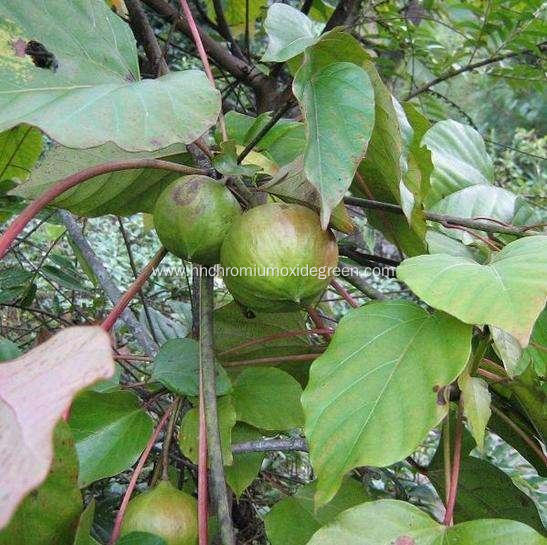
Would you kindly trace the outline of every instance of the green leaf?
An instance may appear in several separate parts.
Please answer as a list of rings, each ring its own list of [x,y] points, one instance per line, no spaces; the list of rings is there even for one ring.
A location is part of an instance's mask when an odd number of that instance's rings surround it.
[[[545,541],[541,535],[526,525],[516,521],[484,519],[467,522],[448,527],[437,523],[417,507],[406,502],[394,500],[380,500],[359,505],[343,512],[331,523],[314,534],[308,545],[407,545],[544,545]]]
[[[232,430],[236,423],[236,414],[231,396],[227,395],[217,399],[217,406],[223,463],[229,466],[233,460],[231,449],[232,440],[231,439]],[[199,407],[188,410],[181,422],[179,434],[179,446],[183,454],[197,465],[198,459],[199,433]]]
[[[40,272],[47,278],[60,286],[60,287],[85,293],[92,293],[92,290],[82,284],[81,277],[76,276],[73,271],[66,269],[62,269],[53,265],[45,264],[40,268]]]
[[[254,149],[264,153],[279,165],[284,165],[292,161],[303,152],[305,144],[305,132],[303,123],[290,119],[280,119],[257,143]],[[238,145],[246,146],[271,119],[270,113],[264,113],[255,118],[237,112],[232,110],[227,113],[225,117],[227,132],[230,138],[235,140]]]
[[[459,377],[458,382],[463,400],[464,414],[470,427],[473,436],[480,451],[484,450],[484,439],[486,427],[491,414],[490,404],[491,398],[487,383],[481,378],[471,376],[466,372]]]
[[[533,501],[515,485],[509,476],[486,460],[480,459],[470,455],[474,445],[474,440],[468,432],[464,430],[461,461],[458,485],[458,494],[454,512],[454,522],[459,523],[484,518],[518,520],[534,528],[542,531],[543,527]],[[443,449],[439,447],[428,470],[428,476],[443,498],[445,493],[444,464]],[[455,422],[450,427],[452,434],[455,427]]]
[[[257,476],[265,456],[264,452],[249,452],[247,453],[237,453],[233,455],[233,461],[231,465],[225,467],[225,473],[226,481],[238,499],[239,499],[245,490],[254,480]],[[238,422],[232,430],[232,434],[231,439],[233,444],[261,439],[262,435],[260,431],[244,423]]]
[[[46,9],[44,0],[39,5],[29,0],[4,0],[0,6],[0,31],[3,37],[0,60],[0,132],[23,122],[39,127],[53,139],[66,146],[85,148],[97,146],[110,141],[127,150],[154,150],[179,142],[188,143],[194,141],[215,123],[220,109],[220,94],[212,86],[203,72],[195,70],[172,72],[160,78],[140,80],[136,46],[130,27],[110,10],[104,0],[48,0]],[[30,45],[45,51],[47,66],[41,68],[34,65],[30,55],[25,53]]]
[[[361,465],[386,466],[403,459],[414,451],[427,434],[446,414],[447,406],[438,402],[436,390],[454,381],[466,365],[470,352],[471,328],[443,313],[430,314],[416,305],[407,302],[393,301],[369,304],[349,312],[341,321],[325,353],[312,363],[309,382],[302,397],[306,420],[305,432],[309,443],[312,464],[318,476],[317,501],[321,506],[333,497],[347,471]]]
[[[308,179],[319,191],[321,198],[321,221],[323,228],[327,227],[332,210],[340,201],[351,184],[358,165],[366,151],[374,123],[374,93],[369,76],[361,67],[349,62],[326,62],[320,50],[310,49],[306,54],[306,59],[293,80],[293,93],[298,100],[305,120],[307,141],[304,153],[304,170]]]
[[[153,421],[140,407],[138,398],[132,392],[119,392],[104,393],[85,391],[76,398],[72,406],[69,422],[75,438],[80,466],[79,479],[80,486],[84,487],[97,480],[115,475],[131,467],[144,449],[152,431]]]
[[[95,511],[95,500],[92,499],[81,515],[77,527],[73,545],[99,545],[99,542],[94,539],[91,535],[91,530],[93,523]]]
[[[69,190],[55,200],[54,204],[78,215],[91,217],[109,214],[128,216],[138,212],[152,212],[156,200],[162,190],[171,182],[180,177],[180,173],[156,169],[138,169],[110,173],[95,177]],[[34,199],[42,194],[60,179],[86,168],[107,162],[146,158],[161,158],[177,162],[190,159],[184,154],[184,147],[180,144],[152,152],[129,153],[110,143],[91,149],[77,150],[61,146],[56,146],[47,151],[37,167],[32,172],[30,180],[14,188],[10,193],[28,199]]]
[[[283,62],[301,53],[308,47],[316,42],[324,25],[314,22],[299,10],[283,3],[273,3],[269,9],[264,24],[264,29],[268,37],[268,47],[261,60],[265,62]]]
[[[320,195],[317,190],[308,180],[304,172],[303,161],[301,156],[291,163],[280,168],[268,183],[260,186],[260,190],[279,197],[286,202],[301,204],[309,207],[320,213],[321,200]],[[352,234],[355,230],[356,226],[349,215],[342,201],[333,209],[330,221],[330,226],[335,229],[348,234]]]
[[[264,520],[267,535],[271,545],[306,545],[314,533],[323,526],[330,523],[338,514],[347,509],[370,499],[362,484],[351,478],[346,478],[334,498],[326,505],[316,510],[314,506],[314,497],[316,486],[315,482],[307,484],[299,489],[295,495],[284,499],[275,504],[267,514]]]
[[[302,407],[300,403],[301,387],[296,380],[287,373],[279,369],[271,367],[250,367],[241,372],[234,381],[232,395],[238,419],[259,428],[267,430],[289,430],[303,425],[303,416]]]
[[[162,345],[155,359],[151,380],[159,382],[171,391],[180,395],[193,396],[199,396],[199,343],[193,339],[170,339]],[[217,364],[217,372],[216,391],[219,396],[227,394],[231,389],[231,383],[223,367]]]
[[[419,256],[406,259],[397,269],[398,278],[406,283],[414,293],[431,306],[449,313],[466,323],[480,325],[494,325],[513,335],[523,347],[527,345],[535,321],[545,305],[547,294],[547,236],[533,236],[523,238],[510,243],[492,257],[490,264],[481,265],[465,258],[440,254]]]
[[[513,336],[499,328],[491,325],[490,330],[493,342],[493,346],[494,350],[503,363],[505,369],[509,377],[513,378],[522,372],[529,362],[527,357],[523,358],[524,351],[518,341]]]
[[[13,545],[17,544],[32,545],[71,545],[76,524],[82,508],[82,499],[77,484],[78,463],[70,430],[65,421],[60,421],[55,428],[53,437],[54,447],[53,461],[46,479],[41,486],[29,494],[20,505],[8,524],[0,533],[0,545]]]
[[[42,136],[39,130],[27,125],[22,124],[0,134],[0,181],[7,180],[12,180],[23,181],[27,179],[32,168],[40,155],[42,148]]]
[[[452,120],[439,121],[425,133],[422,143],[431,151],[431,157],[434,167],[431,177],[431,186],[426,202],[431,205],[448,195],[469,186],[479,184],[491,184],[494,175],[492,162],[486,151],[482,137],[475,129]]]

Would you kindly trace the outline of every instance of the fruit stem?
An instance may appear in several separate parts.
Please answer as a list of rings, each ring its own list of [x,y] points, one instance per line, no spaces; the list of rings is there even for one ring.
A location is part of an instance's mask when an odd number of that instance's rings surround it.
[[[315,308],[310,305],[306,307],[308,314],[315,325],[317,329],[326,329],[326,328],[320,315]],[[326,333],[322,336],[329,342],[332,337],[332,333]]]
[[[221,545],[235,545],[235,540],[224,472],[217,410],[216,389],[216,374],[213,344],[214,276],[208,274],[207,267],[201,267],[200,272],[200,333],[199,352],[203,386],[203,402],[206,424],[208,451],[208,457],[211,479],[213,503],[215,504],[220,531]]]
[[[120,508],[116,516],[113,529],[109,543],[109,545],[114,545],[119,537],[126,509],[141,472],[152,449],[160,433],[170,416],[174,408],[176,402],[174,402],[165,412],[149,439],[147,444],[136,466],[121,503]]]
[[[56,198],[69,189],[92,178],[104,174],[117,171],[148,168],[176,171],[182,174],[205,174],[203,170],[167,161],[152,159],[137,159],[139,160],[115,161],[90,167],[68,176],[56,182],[47,190],[24,209],[10,225],[0,239],[0,260],[7,252],[11,244],[33,218],[44,208]]]

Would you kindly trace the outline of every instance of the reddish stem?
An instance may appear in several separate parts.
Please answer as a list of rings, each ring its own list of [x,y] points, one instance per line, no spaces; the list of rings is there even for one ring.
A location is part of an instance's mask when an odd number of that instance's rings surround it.
[[[150,437],[146,446],[135,468],[116,517],[109,544],[114,545],[119,537],[126,509],[141,472],[152,449],[162,429],[166,423],[174,407],[174,402],[166,411]]]
[[[316,359],[322,354],[317,353],[315,354],[302,354],[296,355],[276,356],[235,361],[223,362],[223,367],[233,367],[249,365],[274,365],[286,362],[297,361],[312,361]]]
[[[149,168],[169,170],[179,172],[183,174],[204,174],[203,170],[190,167],[167,161],[152,159],[140,159],[128,161],[115,161],[90,167],[59,180],[39,197],[30,203],[15,219],[0,239],[0,259],[4,257],[13,241],[22,231],[29,222],[46,206],[63,193],[71,188],[96,176],[116,171]]]
[[[197,26],[194,19],[187,0],[180,0],[180,2],[184,15],[187,20],[195,45],[207,76],[213,86],[215,86],[215,82],[205,49]],[[224,141],[227,140],[226,128],[225,127],[224,118],[221,111],[219,118],[219,122]]]
[[[200,370],[199,407],[199,433],[198,456],[198,527],[199,545],[208,545],[208,528],[207,524],[208,518],[208,485],[207,462],[207,433],[206,428],[205,405],[203,390],[203,378]]]
[[[152,260],[148,263],[122,297],[117,301],[115,305],[101,325],[105,331],[109,331],[131,301],[136,295],[150,276],[156,267],[167,254],[167,250],[162,247],[155,255]]]
[[[317,329],[326,329],[326,328],[321,317],[315,308],[309,305],[306,309],[311,319],[314,323]],[[325,339],[330,340],[332,338],[332,334],[328,333],[324,334]]]
[[[337,280],[333,278],[330,283],[337,292],[348,304],[354,308],[360,307],[358,303],[350,294]]]
[[[453,524],[453,514],[456,501],[459,476],[461,461],[461,454],[463,430],[463,401],[460,399],[457,416],[454,442],[454,446],[449,493],[443,525],[450,526]]]
[[[334,329],[326,327],[326,328],[317,329],[319,328],[288,331],[251,340],[235,346],[223,351],[217,354],[219,357],[233,352],[237,352],[245,348],[258,344],[262,344],[273,341],[293,337],[304,335],[321,335],[334,332]]]

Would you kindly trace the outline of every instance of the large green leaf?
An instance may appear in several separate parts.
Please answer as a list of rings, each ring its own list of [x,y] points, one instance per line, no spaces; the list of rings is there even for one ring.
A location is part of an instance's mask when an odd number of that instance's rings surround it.
[[[321,198],[321,224],[326,229],[333,208],[340,202],[344,194],[350,186],[358,166],[367,148],[374,123],[374,92],[369,74],[359,66],[351,62],[333,62],[328,55],[324,55],[321,48],[312,48],[306,51],[304,63],[296,74],[293,83],[293,93],[298,100],[305,119],[307,140],[304,155],[304,169],[308,179],[319,191]]]
[[[406,502],[394,500],[381,500],[374,502],[368,502],[344,511],[331,523],[314,534],[308,545],[394,545],[545,545],[545,539],[533,529],[519,522],[508,520],[482,519],[459,524],[449,527],[437,523],[417,507]]]
[[[24,499],[11,519],[9,524],[0,533],[0,545],[71,545],[80,513],[82,509],[82,499],[77,483],[78,463],[70,430],[65,421],[60,421],[55,428],[53,440],[54,444],[54,454],[52,464],[48,476],[41,486]]]
[[[398,278],[406,283],[414,293],[431,306],[452,314],[464,322],[479,325],[487,324],[496,326],[512,334],[523,347],[527,345],[534,323],[545,305],[547,294],[547,236],[531,236],[514,241],[495,254],[489,264],[481,265],[469,259],[440,254],[413,257],[404,261],[397,269]]]
[[[227,395],[217,399],[217,409],[222,451],[222,455],[224,464],[231,464],[233,460],[231,449],[231,438],[232,430],[236,423],[236,414],[231,396]],[[196,407],[188,411],[184,416],[181,422],[179,437],[179,446],[184,455],[194,463],[198,463],[199,431],[199,409]]]
[[[42,148],[42,136],[39,130],[24,124],[0,133],[0,181],[7,180],[13,180],[22,181],[27,179],[32,168],[40,155]]]
[[[454,380],[466,365],[470,352],[471,328],[443,313],[430,314],[416,305],[407,302],[394,301],[368,304],[350,312],[342,319],[326,352],[311,365],[309,383],[302,397],[306,420],[305,432],[310,445],[312,464],[318,476],[317,500],[320,505],[333,498],[346,471],[361,465],[386,466],[402,459],[411,453],[447,412],[447,405],[439,404],[436,391]]]
[[[199,343],[193,339],[170,339],[162,345],[154,361],[154,366],[151,379],[160,382],[171,391],[180,395],[193,396],[199,396]],[[217,366],[217,372],[216,391],[217,395],[224,395],[230,391],[231,385],[225,370],[221,366]]]
[[[364,486],[353,478],[345,478],[338,492],[328,504],[316,510],[314,504],[314,497],[316,486],[315,482],[307,484],[299,489],[295,495],[284,499],[275,504],[264,519],[267,536],[271,545],[306,545],[313,534],[323,526],[331,522],[342,511],[371,499],[365,491]]]
[[[76,398],[72,406],[69,422],[75,438],[80,467],[79,476],[79,484],[83,487],[99,479],[115,475],[131,467],[144,449],[152,431],[153,420],[140,408],[138,399],[132,392],[121,392],[102,393],[91,391],[85,391]]]
[[[493,179],[493,166],[491,160],[486,151],[483,140],[479,133],[471,127],[452,120],[445,120],[437,123],[426,132],[422,142],[431,152],[431,157],[434,167],[431,177],[431,185],[427,200],[427,204],[433,204],[448,195],[462,188],[478,184],[491,184]]]
[[[220,109],[220,94],[211,86],[204,73],[196,70],[174,72],[157,79],[140,80],[136,46],[129,26],[113,13],[103,0],[38,0],[4,0],[0,5],[0,33],[2,40],[0,57],[0,132],[23,122],[39,127],[53,139],[67,146],[87,148],[111,141],[126,150],[154,150],[179,142],[188,143],[196,139],[215,123]],[[34,66],[28,48],[40,49],[47,65],[43,67]]]
[[[249,368],[240,373],[234,381],[232,395],[238,419],[259,428],[269,430],[289,430],[303,425],[303,417],[302,408],[300,403],[301,387],[295,379],[282,370],[270,367],[262,368]]]
[[[280,62],[285,61],[301,53],[309,46],[315,44],[324,26],[313,21],[300,11],[288,5],[280,3],[274,3],[269,9],[264,24],[264,28],[268,36],[268,47],[262,58],[263,62]]]
[[[484,518],[518,520],[542,532],[543,528],[535,503],[512,482],[511,478],[502,471],[487,461],[469,455],[475,445],[470,433],[464,430],[461,461],[458,485],[458,493],[454,513],[454,521],[457,523]],[[428,476],[435,486],[442,498],[445,493],[444,464],[443,449],[438,448],[428,470]],[[453,432],[455,425],[451,425],[449,429]]]
[[[137,169],[110,173],[95,177],[71,189],[55,200],[54,204],[78,215],[91,217],[109,214],[128,216],[138,212],[152,212],[156,200],[162,190],[171,182],[181,176],[177,172],[155,169]],[[29,181],[19,185],[9,193],[29,199],[37,198],[60,179],[89,167],[103,163],[113,161],[160,157],[175,161],[185,158],[183,146],[179,144],[166,149],[149,152],[132,153],[123,150],[110,143],[92,149],[78,150],[61,146],[56,146],[48,150],[38,165],[32,172]]]

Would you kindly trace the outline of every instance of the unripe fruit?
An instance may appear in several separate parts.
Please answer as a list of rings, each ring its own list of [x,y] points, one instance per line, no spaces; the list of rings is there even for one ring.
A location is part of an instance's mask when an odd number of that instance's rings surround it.
[[[141,494],[129,502],[124,518],[121,530],[121,536],[134,532],[146,532],[158,535],[164,539],[167,545],[197,545],[198,541],[197,510],[197,502],[193,497],[175,488],[168,481],[162,481],[156,487]]]
[[[224,268],[224,280],[229,290],[237,301],[254,310],[279,311],[293,310],[300,304],[310,303],[326,288],[338,259],[337,245],[331,232],[321,230],[318,214],[299,204],[271,203],[252,208],[235,220],[221,248],[221,263]]]
[[[160,194],[154,209],[154,224],[160,241],[169,251],[178,256],[205,265],[213,265],[219,262],[220,247],[234,219],[241,214],[241,207],[230,191],[219,182],[205,176],[197,175],[183,176],[172,183]]]

